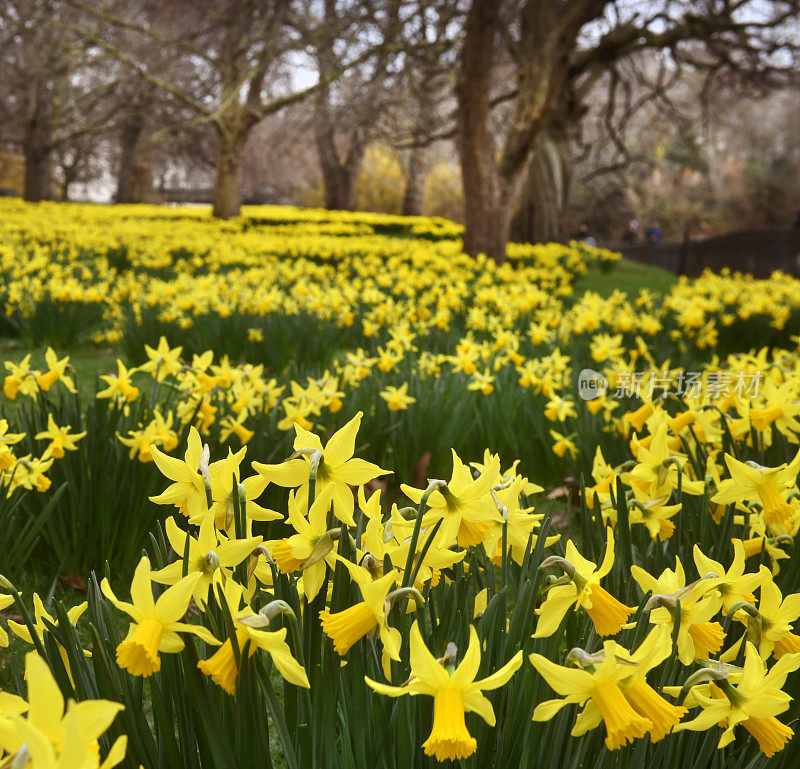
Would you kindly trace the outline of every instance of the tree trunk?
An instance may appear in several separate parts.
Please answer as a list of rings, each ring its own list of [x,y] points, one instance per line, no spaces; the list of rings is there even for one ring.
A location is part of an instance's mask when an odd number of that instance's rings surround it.
[[[134,166],[135,168],[137,150],[143,130],[143,124],[137,120],[128,122],[124,125],[120,136],[120,162],[117,179],[117,190],[115,196],[115,202],[123,204],[135,202],[133,192]]]
[[[68,202],[70,199],[70,189],[73,182],[72,174],[69,170],[65,170],[65,175],[60,187],[59,198],[60,202]]]
[[[152,171],[152,157],[150,148],[143,148],[141,142],[135,156],[132,171],[130,198],[130,203],[162,203],[162,199],[155,189]]]
[[[409,216],[422,216],[425,180],[425,153],[422,147],[413,147],[409,153],[406,171],[406,182],[402,207],[402,214]]]
[[[342,159],[336,145],[336,132],[330,102],[329,88],[325,87],[319,90],[316,97],[314,121],[315,141],[321,168],[325,195],[325,207],[329,210],[353,210],[355,185],[363,160],[366,149],[366,144],[360,131],[356,129],[351,131],[346,156]],[[321,64],[321,72],[326,71]]]
[[[352,211],[354,207],[354,194],[356,175],[353,169],[339,163],[333,164],[321,162],[325,197],[325,207],[329,210],[335,210]]]
[[[500,4],[493,0],[473,0],[465,25],[465,35],[456,87],[458,106],[457,142],[461,165],[465,208],[464,251],[472,256],[482,253],[500,263],[506,260],[506,244],[509,233],[510,215],[507,191],[500,176],[495,159],[495,144],[490,125],[490,103],[491,77],[500,22]]]
[[[499,264],[506,262],[506,247],[510,237],[511,207],[506,196],[499,190],[490,192],[484,188],[482,193],[479,180],[482,175],[465,171],[462,166],[462,173],[464,177],[465,213],[464,251],[471,255],[484,254]]]
[[[226,219],[240,216],[241,198],[242,172],[245,146],[248,132],[244,130],[229,130],[220,132],[216,169],[216,177],[214,193],[213,212],[213,217]]]
[[[492,77],[502,24],[508,23],[500,18],[502,4],[496,0],[472,0],[465,24],[457,84],[458,114],[458,139],[464,187],[466,216],[465,248],[470,254],[483,249],[498,262],[505,258],[503,237],[508,234],[508,214],[543,129],[548,127],[568,75],[570,58],[582,25],[599,15],[607,4],[606,0],[577,0],[567,3],[557,3],[552,0],[527,0],[518,11],[519,38],[515,43],[516,79],[517,94],[499,160],[495,160],[498,150],[491,129],[491,109]]]
[[[50,170],[50,152],[39,147],[31,147],[26,145],[24,149],[25,164],[24,185],[24,200],[31,202],[37,202],[49,198]]]
[[[49,98],[44,82],[40,79],[33,78],[30,83],[30,96],[22,146],[25,163],[23,196],[26,201],[37,202],[48,198],[50,190],[51,154],[51,126]]]
[[[335,145],[332,127],[321,126],[317,130],[317,147],[322,174],[325,196],[325,207],[329,210],[340,210],[351,211],[354,207],[355,184],[360,171],[366,148],[362,140],[356,135],[351,136],[349,149],[346,157],[342,162],[339,158]]]
[[[562,216],[566,201],[567,184],[563,158],[558,143],[544,136],[539,142],[530,163],[517,207],[512,220],[511,235],[512,239],[518,242],[541,243],[561,240],[563,235],[562,224]]]

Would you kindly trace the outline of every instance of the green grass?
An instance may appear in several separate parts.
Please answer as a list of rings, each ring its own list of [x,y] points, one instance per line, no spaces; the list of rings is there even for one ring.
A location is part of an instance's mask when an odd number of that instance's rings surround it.
[[[574,283],[574,291],[576,295],[580,295],[590,290],[598,293],[604,297],[608,297],[617,289],[629,295],[632,299],[636,297],[641,289],[647,289],[654,293],[665,294],[678,281],[675,274],[661,268],[623,260],[615,264],[611,271],[606,273],[595,267],[590,267],[585,275],[579,276]]]
[[[72,370],[71,374],[79,391],[85,396],[93,395],[96,374],[116,373],[116,360],[119,356],[125,363],[125,356],[116,349],[108,347],[98,348],[89,344],[55,350],[60,358],[69,354]],[[45,370],[44,348],[25,348],[12,339],[0,339],[0,362],[7,361],[18,363],[28,354],[32,355],[31,364],[35,369]],[[7,373],[4,366],[0,366],[0,383]]]

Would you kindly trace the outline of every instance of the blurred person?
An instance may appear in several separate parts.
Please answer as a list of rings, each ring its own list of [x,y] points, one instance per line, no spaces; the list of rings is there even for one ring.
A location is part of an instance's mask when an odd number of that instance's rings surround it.
[[[591,247],[595,247],[597,244],[596,240],[590,233],[589,226],[585,223],[583,223],[579,226],[577,235],[575,239],[578,242],[582,242]]]
[[[636,245],[638,233],[638,221],[634,219],[630,221],[627,229],[623,235],[622,241],[626,244],[630,246]]]
[[[651,246],[656,246],[660,245],[663,239],[663,231],[659,221],[654,219],[646,231],[645,234],[647,244]]]

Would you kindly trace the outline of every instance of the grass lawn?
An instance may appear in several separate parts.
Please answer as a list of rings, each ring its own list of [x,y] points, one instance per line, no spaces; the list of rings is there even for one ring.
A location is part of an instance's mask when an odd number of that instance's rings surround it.
[[[615,264],[611,272],[605,273],[594,267],[589,268],[586,274],[578,277],[575,282],[574,287],[575,294],[579,295],[589,290],[594,291],[605,297],[610,296],[615,289],[627,293],[631,298],[635,298],[640,290],[645,288],[655,293],[666,294],[677,281],[677,276],[673,273],[658,267],[623,260]]]
[[[90,395],[94,393],[95,378],[97,374],[116,373],[116,357],[124,358],[118,350],[108,347],[99,348],[89,344],[55,350],[60,358],[68,354],[73,369],[71,373],[78,389],[84,394]],[[13,339],[0,339],[0,363],[7,360],[17,363],[30,353],[32,366],[41,370],[45,368],[44,348],[26,348]],[[4,378],[7,372],[4,366],[0,365],[0,381]]]

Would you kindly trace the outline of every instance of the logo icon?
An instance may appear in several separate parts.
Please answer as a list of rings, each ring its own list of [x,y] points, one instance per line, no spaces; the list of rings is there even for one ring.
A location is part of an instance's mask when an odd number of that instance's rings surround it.
[[[592,400],[605,393],[608,389],[608,381],[604,375],[592,369],[582,369],[578,376],[578,392],[580,397],[586,401]]]

